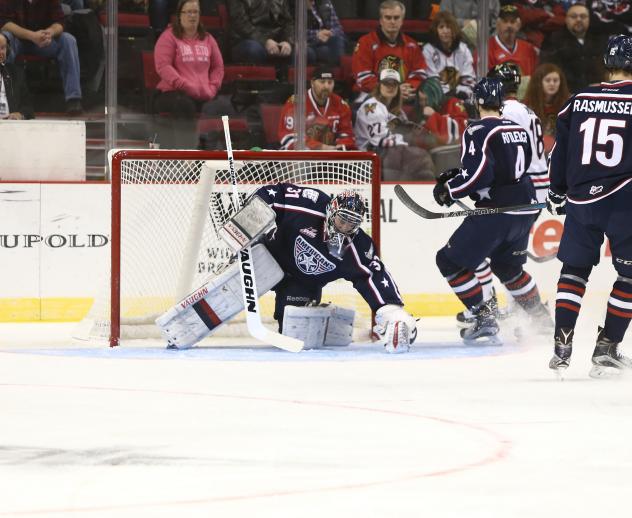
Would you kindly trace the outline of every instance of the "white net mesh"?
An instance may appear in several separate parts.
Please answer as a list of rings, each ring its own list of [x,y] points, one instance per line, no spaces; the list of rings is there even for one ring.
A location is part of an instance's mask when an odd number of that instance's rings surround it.
[[[225,269],[231,257],[231,251],[217,235],[217,231],[234,212],[229,170],[227,160],[183,160],[175,157],[167,159],[132,158],[121,160],[120,171],[112,170],[121,177],[120,294],[121,338],[134,338],[160,335],[153,323],[154,319],[204,282],[209,276],[216,275]],[[348,187],[365,197],[368,209],[363,229],[371,234],[372,202],[372,160],[344,160],[344,153],[339,160],[292,160],[292,153],[278,153],[278,159],[240,160],[237,152],[235,166],[241,203],[255,190],[263,185],[285,182],[322,189],[330,195]],[[356,327],[368,334],[370,327],[370,309],[350,284],[341,280],[327,286],[323,293],[323,302],[329,301],[357,310]],[[109,286],[113,279],[109,276],[79,332],[85,338],[107,338],[110,333],[110,311]],[[273,295],[267,294],[261,300],[264,321],[272,322]],[[245,326],[227,326],[229,335],[246,335]],[[243,321],[240,314],[235,323]],[[112,246],[116,246],[114,234]]]

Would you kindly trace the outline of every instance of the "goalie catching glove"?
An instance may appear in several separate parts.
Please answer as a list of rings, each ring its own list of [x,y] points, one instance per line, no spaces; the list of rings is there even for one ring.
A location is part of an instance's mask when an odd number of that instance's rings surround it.
[[[416,320],[400,306],[389,304],[382,307],[376,311],[374,331],[380,338],[387,353],[397,353],[408,352],[417,335]]]

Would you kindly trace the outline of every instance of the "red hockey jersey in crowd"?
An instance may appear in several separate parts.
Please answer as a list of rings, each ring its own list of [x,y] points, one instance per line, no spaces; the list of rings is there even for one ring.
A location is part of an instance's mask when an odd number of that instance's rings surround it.
[[[489,39],[488,46],[488,67],[491,68],[499,64],[510,61],[516,63],[520,68],[522,76],[531,76],[536,68],[538,59],[537,51],[533,45],[526,40],[516,39],[514,46],[511,50],[501,42],[496,34]]]
[[[426,76],[426,63],[418,43],[412,38],[404,34],[400,33],[395,44],[389,43],[380,29],[360,37],[352,58],[352,72],[355,80],[354,91],[371,92],[377,83],[379,72],[385,68],[391,68],[399,71],[402,82],[406,82],[417,89]]]
[[[306,93],[306,117],[305,121],[306,145],[309,149],[321,149],[323,144],[332,145],[349,149],[356,149],[351,117],[351,111],[348,103],[335,93],[330,94],[325,106],[319,106],[314,98],[311,87]],[[294,149],[296,138],[294,119],[294,96],[291,96],[286,102],[281,113],[278,132],[281,149]]]
[[[423,126],[434,135],[437,141],[437,145],[445,145],[458,143],[468,123],[468,117],[463,100],[453,97],[448,97],[440,112],[436,112],[426,119]]]

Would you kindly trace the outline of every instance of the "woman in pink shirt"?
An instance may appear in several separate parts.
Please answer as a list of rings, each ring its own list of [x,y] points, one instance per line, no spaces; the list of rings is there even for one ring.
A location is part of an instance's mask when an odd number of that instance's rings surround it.
[[[154,58],[156,70],[161,79],[157,86],[158,93],[154,105],[155,111],[161,114],[169,113],[169,117],[163,117],[158,140],[163,148],[193,149],[197,146],[198,140],[196,126],[198,114],[205,103],[215,98],[221,86],[224,74],[224,63],[218,46],[213,36],[207,33],[200,21],[200,5],[198,0],[179,0],[176,10],[174,23],[161,34],[155,46]]]

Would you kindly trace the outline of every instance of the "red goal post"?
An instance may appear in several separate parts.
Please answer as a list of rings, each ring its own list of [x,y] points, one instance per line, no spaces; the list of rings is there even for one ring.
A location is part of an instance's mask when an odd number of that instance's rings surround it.
[[[200,285],[211,275],[221,272],[228,264],[231,252],[215,233],[233,212],[230,179],[226,152],[159,150],[114,150],[109,153],[111,177],[111,265],[108,276],[109,294],[97,296],[91,310],[82,324],[84,337],[108,339],[111,346],[118,346],[122,337],[144,338],[148,327],[153,329],[149,336],[155,336],[157,329],[153,322],[156,317]],[[331,194],[346,188],[359,192],[367,201],[368,211],[363,228],[372,236],[379,254],[380,234],[380,159],[375,153],[354,151],[234,151],[240,196],[244,198],[262,185],[285,182],[317,188]],[[354,309],[361,316],[356,327],[370,335],[370,310],[348,281],[337,281],[323,291],[323,302],[331,301]],[[271,306],[263,302],[263,311]]]

